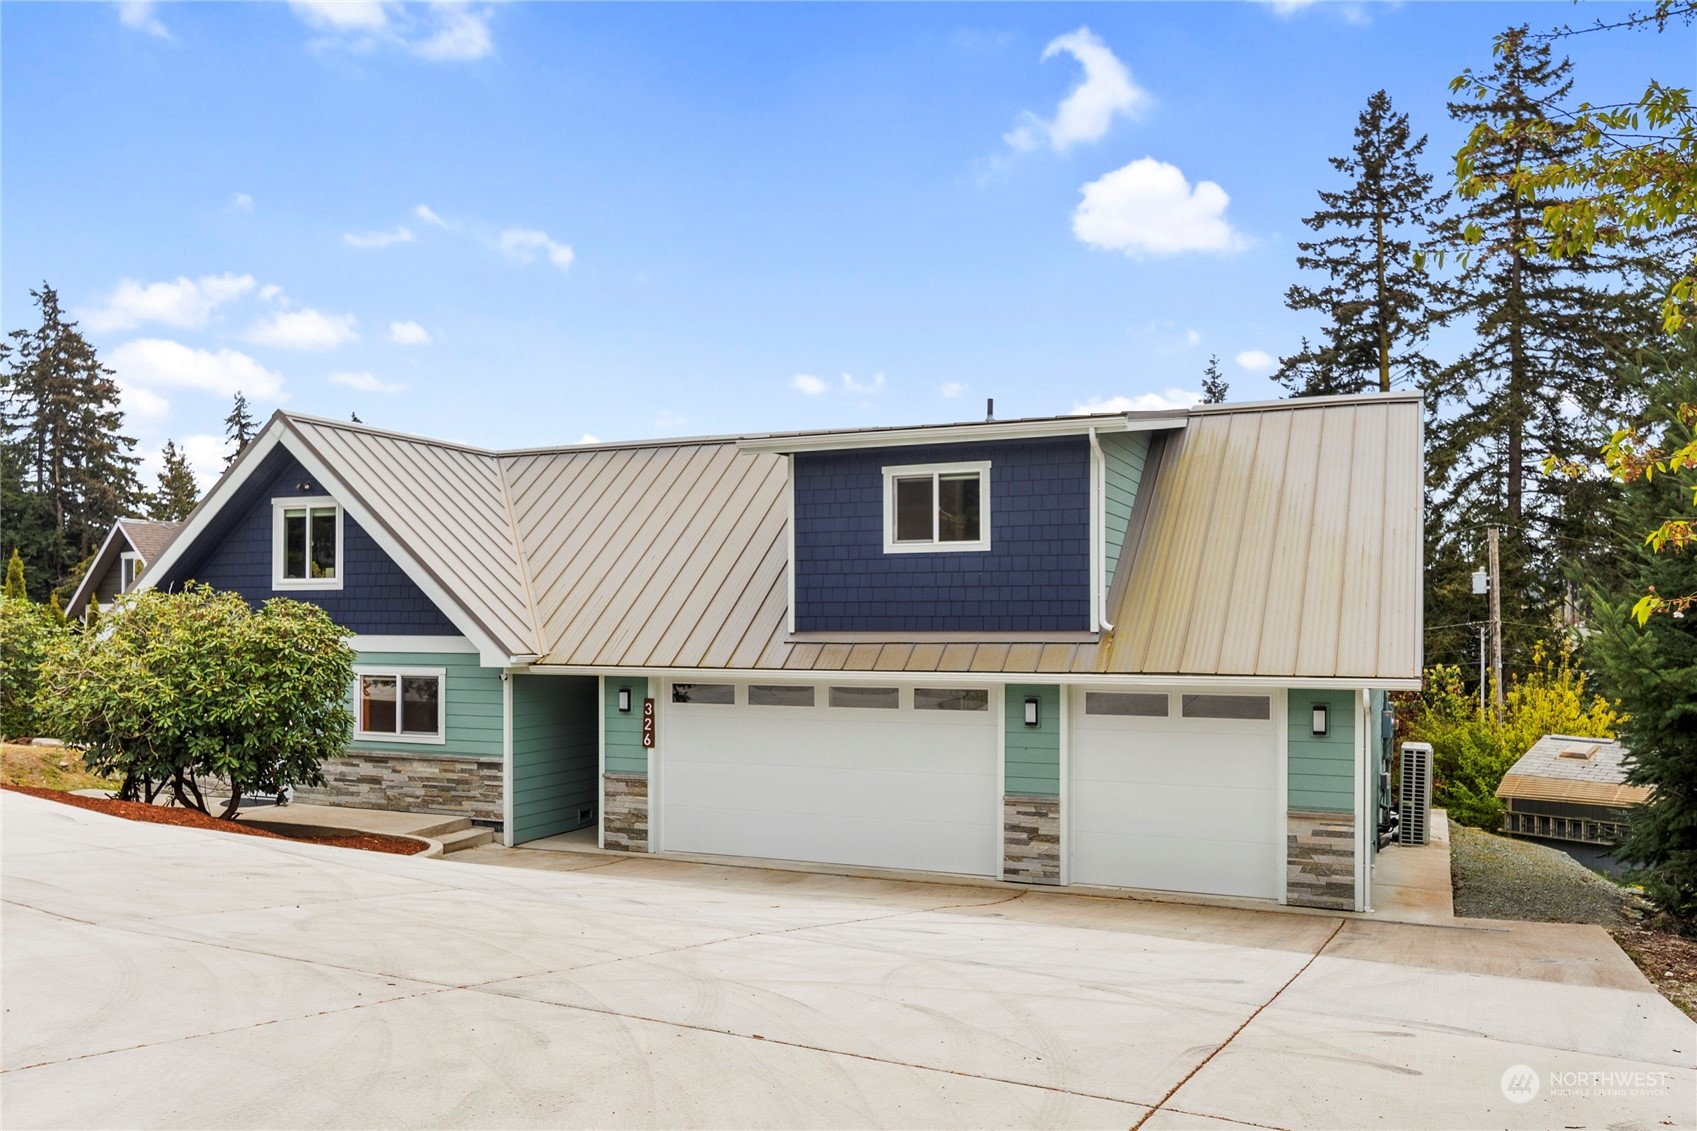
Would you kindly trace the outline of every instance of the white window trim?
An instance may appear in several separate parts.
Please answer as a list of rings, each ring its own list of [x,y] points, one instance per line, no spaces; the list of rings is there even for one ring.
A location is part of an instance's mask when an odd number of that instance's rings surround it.
[[[273,508],[272,590],[342,590],[344,580],[344,510],[334,498],[327,496],[300,496],[289,498],[275,498],[271,500]],[[336,512],[336,548],[335,577],[330,579],[316,578],[289,579],[283,576],[284,560],[284,511],[290,509],[319,508],[334,507]],[[310,558],[310,522],[308,554]]]
[[[140,554],[132,551],[120,553],[119,560],[120,583],[119,588],[120,595],[129,593],[139,580],[145,564]],[[136,563],[126,584],[124,573],[125,563]]]
[[[889,466],[883,468],[883,523],[884,553],[981,552],[991,550],[991,461]],[[938,490],[936,479],[942,475],[974,472],[980,475],[980,539],[970,542],[942,542],[937,540],[937,506]],[[895,537],[896,523],[895,486],[897,478],[914,477],[928,474],[933,477],[933,505],[932,542],[897,542]]]
[[[445,668],[428,668],[356,665],[354,669],[353,701],[355,718],[354,739],[358,741],[372,741],[417,744],[445,745],[448,704]],[[435,677],[439,684],[438,699],[439,731],[434,735],[411,732],[373,732],[363,730],[360,692],[361,678],[369,676],[393,676],[397,683],[397,726],[400,721],[400,681],[403,677],[424,678]]]

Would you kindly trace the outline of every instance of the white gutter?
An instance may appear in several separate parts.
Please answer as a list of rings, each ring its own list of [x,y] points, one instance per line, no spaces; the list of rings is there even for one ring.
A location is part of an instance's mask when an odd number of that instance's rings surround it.
[[[1107,590],[1105,552],[1106,518],[1105,499],[1105,463],[1096,428],[1092,427],[1088,434],[1091,450],[1091,489],[1092,503],[1091,526],[1091,611],[1092,630],[1113,632],[1115,626],[1106,619],[1106,606]]]
[[[1167,415],[1134,417],[1116,414],[1096,417],[1081,416],[1052,419],[860,430],[845,432],[756,435],[739,438],[735,445],[742,452],[774,453],[896,447],[900,446],[1084,435],[1094,427],[1106,432],[1167,430],[1185,427],[1187,413],[1179,410]]]

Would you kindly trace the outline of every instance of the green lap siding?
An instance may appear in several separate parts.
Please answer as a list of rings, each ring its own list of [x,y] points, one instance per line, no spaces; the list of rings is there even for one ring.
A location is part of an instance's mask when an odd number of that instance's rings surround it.
[[[1292,810],[1354,812],[1354,692],[1336,690],[1318,691],[1291,689],[1288,694],[1289,726],[1288,761],[1288,806]],[[1328,733],[1323,738],[1312,734],[1312,707],[1321,702],[1328,706]]]
[[[576,829],[593,823],[598,796],[596,724],[596,679],[589,677],[514,675],[512,679],[513,721],[512,772],[512,840],[515,844]]]
[[[358,652],[355,666],[379,668],[442,668],[445,672],[443,692],[445,744],[415,743],[356,737],[350,744],[362,750],[429,756],[477,757],[499,759],[502,755],[503,734],[501,673],[496,669],[481,667],[476,653]],[[350,703],[358,719],[357,682],[350,690]]]
[[[1052,685],[1007,685],[1005,692],[1005,769],[1004,790],[1006,794],[1057,797],[1059,793],[1059,728],[1060,688]],[[1039,699],[1039,727],[1027,727],[1024,721],[1025,699],[1032,696]]]
[[[646,775],[648,770],[648,752],[642,745],[642,701],[649,694],[647,677],[605,677],[605,768],[608,772]],[[618,690],[627,687],[631,690],[631,709],[627,715],[618,711]]]
[[[1148,432],[1106,434],[1099,437],[1104,462],[1105,500],[1105,574],[1111,580],[1116,570],[1148,451]]]

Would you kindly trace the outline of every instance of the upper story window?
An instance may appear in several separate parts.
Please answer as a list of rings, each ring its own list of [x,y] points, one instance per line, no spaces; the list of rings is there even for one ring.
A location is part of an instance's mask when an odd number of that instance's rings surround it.
[[[342,511],[332,498],[310,498],[274,499],[273,587],[279,589],[342,589],[342,564],[343,526]]]
[[[884,467],[884,548],[886,552],[978,551],[990,549],[990,462],[982,462]]]
[[[119,590],[120,594],[128,593],[133,589],[141,574],[143,567],[143,563],[139,554],[132,552],[123,552],[120,557],[120,567]]]

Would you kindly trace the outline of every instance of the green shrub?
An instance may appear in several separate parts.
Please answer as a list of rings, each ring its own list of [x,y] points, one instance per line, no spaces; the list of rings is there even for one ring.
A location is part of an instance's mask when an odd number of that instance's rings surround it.
[[[31,602],[28,597],[0,596],[0,736],[16,738],[31,737],[44,733],[35,703],[40,668],[51,641],[68,634],[62,616],[57,618],[50,607]]]

